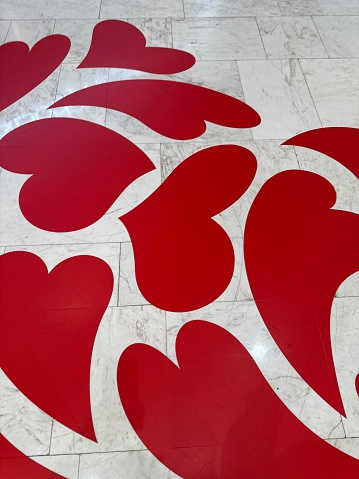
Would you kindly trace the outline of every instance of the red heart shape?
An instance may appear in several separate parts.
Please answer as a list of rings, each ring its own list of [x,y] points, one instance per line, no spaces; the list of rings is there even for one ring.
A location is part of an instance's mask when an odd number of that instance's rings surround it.
[[[179,50],[167,48],[153,47],[146,47],[146,39],[139,29],[132,25],[126,22],[118,20],[107,20],[96,25],[93,31],[91,46],[89,51],[85,58],[78,68],[89,68],[106,67],[130,69],[143,71],[151,73],[166,74],[177,73],[191,68],[196,62],[195,58],[189,53]]]
[[[335,479],[343,477],[359,477],[359,461],[339,451],[318,437],[298,420],[279,399],[268,384],[251,357],[237,339],[219,326],[202,321],[192,321],[182,327],[177,337],[176,350],[179,368],[164,355],[150,346],[139,344],[129,346],[121,356],[118,368],[118,384],[121,400],[127,416],[139,437],[154,455],[171,470],[185,479],[261,479],[265,478],[286,479]]]
[[[164,80],[137,79],[111,82],[92,86],[71,94],[53,104],[50,108],[81,105],[104,107],[122,112],[134,117],[158,133],[171,138],[181,140],[191,139],[201,136],[206,130],[206,121],[232,128],[251,128],[257,126],[261,120],[257,112],[248,105],[241,101],[225,94],[196,85]]]
[[[244,256],[250,285],[258,308],[271,334],[286,357],[307,383],[326,401],[341,414],[345,414],[336,376],[331,345],[330,328],[330,316],[332,303],[337,289],[344,280],[359,269],[359,215],[353,213],[332,209],[336,200],[335,190],[327,180],[316,174],[303,171],[291,171],[278,174],[266,182],[255,199],[249,212],[244,235]]]
[[[62,118],[51,118],[26,124],[6,135],[0,142],[0,165],[9,171],[32,175],[25,183],[21,190],[19,200],[21,211],[30,223],[45,230],[57,232],[73,231],[89,226],[101,218],[127,186],[139,177],[155,168],[152,162],[138,147],[122,136],[104,127],[82,120]]]
[[[22,42],[11,42],[0,46],[0,89],[1,93],[0,100],[0,111],[7,107],[19,99],[32,90],[45,79],[59,66],[66,56],[70,48],[71,43],[68,37],[61,35],[52,35],[44,38],[37,42],[34,47],[30,50],[27,44]]]
[[[44,467],[33,461],[14,447],[10,442],[6,440],[4,436],[0,434],[0,477],[4,479],[65,479],[64,477],[44,468]]]
[[[120,218],[129,232],[134,250],[136,279],[141,292],[148,301],[159,308],[171,311],[187,311],[197,309],[215,300],[227,287],[232,277],[234,266],[234,251],[230,240],[226,233],[212,218],[231,205],[246,191],[253,179],[256,171],[256,160],[253,154],[245,148],[231,145],[222,145],[202,150],[182,162],[157,190],[143,202],[134,209]]]
[[[91,417],[90,394],[90,366],[93,345],[98,327],[109,302],[113,288],[113,276],[110,267],[103,261],[98,258],[89,256],[79,256],[70,258],[60,263],[49,273],[43,261],[35,255],[27,252],[13,252],[4,254],[0,258],[0,301],[1,313],[0,362],[5,373],[21,392],[41,409],[59,422],[92,440],[96,440]]]

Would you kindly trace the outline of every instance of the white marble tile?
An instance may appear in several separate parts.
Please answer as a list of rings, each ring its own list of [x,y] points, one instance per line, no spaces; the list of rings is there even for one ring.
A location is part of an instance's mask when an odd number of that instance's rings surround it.
[[[27,43],[31,49],[36,42],[45,37],[52,34],[54,29],[55,20],[12,20],[10,28],[8,34],[6,38],[6,42],[21,41]]]
[[[216,221],[223,227],[231,238],[243,237],[244,226],[248,212],[254,198],[265,181],[275,174],[285,170],[299,168],[298,162],[294,150],[289,148],[280,146],[281,141],[271,140],[264,140],[262,141],[250,141],[232,142],[232,143],[249,149],[255,156],[257,160],[257,171],[254,180],[248,189],[240,199],[232,206],[215,217]],[[206,143],[202,144],[194,143],[167,143],[161,145],[161,158],[163,179],[167,175],[183,160],[201,149],[216,145],[217,143]],[[246,295],[244,299],[248,299]]]
[[[202,309],[188,313],[166,313],[168,334],[168,355],[173,361],[175,357],[175,341],[178,331],[183,324],[191,320],[198,319],[209,321],[222,326],[234,335],[244,346],[251,355],[267,380],[281,401],[308,427],[318,435],[326,438],[336,430],[339,436],[341,432],[339,424],[341,416],[335,411],[310,388],[296,372],[285,358],[270,335],[262,319],[254,302],[248,301],[244,302],[214,303]]]
[[[94,425],[99,444],[92,443],[71,431],[58,423],[54,423],[51,446],[51,454],[65,454],[144,449],[143,444],[137,436],[129,423],[121,406],[117,386],[117,367],[120,356],[125,348],[131,344],[139,342],[151,345],[164,353],[166,349],[166,330],[165,313],[149,305],[144,306],[131,306],[112,308],[108,309],[100,325],[93,350],[91,376],[91,401]]]
[[[7,20],[0,20],[0,44],[4,43],[9,29],[10,27],[11,21]]]
[[[359,58],[359,16],[324,16],[322,17],[314,17],[314,21],[330,58]]]
[[[141,202],[160,185],[160,145],[150,144],[152,145],[138,145],[149,157],[155,165],[156,169],[138,179],[127,188],[102,218],[91,226],[71,233],[51,233],[37,228],[30,224],[22,215],[18,203],[18,195],[21,187],[28,175],[20,175],[9,172],[3,169],[0,172],[0,201],[2,212],[0,226],[0,246],[10,245],[14,246],[31,245],[71,244],[78,243],[97,244],[101,243],[129,241],[129,236],[124,225],[117,219]]]
[[[31,459],[48,469],[68,479],[78,479],[79,459],[79,455],[60,455],[58,456],[41,456],[32,457]]]
[[[295,0],[297,1],[289,0],[278,0],[278,4],[283,16],[300,15],[322,15],[323,13],[321,9],[317,0]]]
[[[55,99],[57,86],[59,75],[59,68],[54,72],[49,77],[33,90],[7,108],[0,112],[0,138],[12,130],[26,123],[40,119],[51,117],[51,110],[47,110],[47,109]]]
[[[321,40],[318,34],[312,19],[309,17],[258,17],[257,19],[259,28],[267,55],[268,59],[293,58],[327,58],[328,56]]]
[[[135,276],[134,265],[134,255],[131,241],[125,243],[121,243],[120,270],[119,293],[119,306],[136,305],[141,305],[148,304],[148,302],[142,295],[138,287]]]
[[[173,21],[172,27],[173,33],[173,47],[187,51],[193,54],[197,60],[227,60],[250,59],[261,59],[266,58],[265,53],[256,22],[254,18],[225,18],[223,19],[189,19],[177,21]]]
[[[84,244],[52,245],[28,246],[19,247],[15,246],[7,246],[5,252],[16,251],[27,251],[37,255],[46,263],[48,270],[52,270],[56,265],[68,258],[80,255],[88,255],[100,258],[106,262],[110,267],[114,276],[114,287],[110,302],[110,306],[117,306],[118,302],[119,265],[120,255],[120,243],[91,244],[86,243]]]
[[[54,29],[54,33],[68,36],[71,41],[71,49],[63,63],[75,63],[78,65],[84,58],[90,47],[93,29],[100,20],[56,20]]]
[[[326,59],[320,60],[307,59],[300,60],[307,83],[323,126],[342,126],[359,127],[359,59]]]
[[[45,455],[49,453],[50,447],[50,442],[53,420],[28,400],[15,386],[0,369],[0,431],[14,446],[27,455]]]
[[[170,19],[166,18],[131,18],[127,21],[136,27],[145,35],[146,39],[146,46],[156,46],[163,47],[172,48],[172,23]]]
[[[2,0],[1,7],[1,14],[4,19],[52,19],[56,18],[60,19],[65,18],[98,18],[100,8],[101,0],[81,0],[81,2],[75,2],[71,0],[63,0],[55,2],[50,0],[38,0],[35,2],[26,2],[23,0]]]
[[[254,139],[260,139],[289,138],[301,132],[322,127],[298,60],[292,59],[290,60],[253,61],[239,61],[238,66],[243,90],[246,102],[254,108],[260,115],[262,119],[261,124],[252,130]]]
[[[5,247],[0,247],[0,254],[3,254],[5,251]]]
[[[94,85],[108,82],[109,74],[109,69],[104,68],[92,69],[77,69],[77,64],[66,64],[61,66],[59,79],[56,96],[56,101],[57,101],[70,94],[81,89]],[[52,109],[53,117],[67,117],[80,119],[96,123],[104,126],[106,118],[106,109],[97,107],[85,106],[70,106]]]
[[[81,455],[80,460],[79,479],[169,479],[169,470],[163,465],[148,451],[137,451],[135,452],[121,452],[97,454],[85,455]]]
[[[129,70],[110,69],[109,81],[129,80],[136,78],[144,79],[151,78],[166,80],[172,80],[194,84],[219,91],[239,99],[244,100],[237,66],[235,61],[198,61],[190,70],[172,75],[151,75],[146,73]],[[112,110],[107,110],[106,119],[106,126],[116,131],[137,144],[142,142],[147,143],[158,143],[164,140],[163,136],[153,131],[131,116]],[[250,129],[239,129],[227,128],[207,122],[207,128],[205,133],[200,137],[191,141],[199,142],[208,141],[229,141],[248,140],[252,138],[252,134]],[[177,141],[168,138],[164,138],[166,142]]]
[[[100,14],[100,18],[183,18],[184,14],[182,0],[156,0],[152,2],[148,2],[147,0],[132,0],[129,2],[120,2],[117,0],[102,0]]]
[[[277,16],[281,14],[276,0],[223,0],[219,1],[215,0],[184,0],[185,16],[188,17],[238,17],[247,16],[266,15]]]
[[[317,0],[325,16],[326,15],[359,15],[359,0]]]
[[[359,326],[358,322],[359,312],[359,297],[354,298],[335,298],[332,309],[331,334],[333,353],[337,374],[339,384],[347,417],[342,419],[344,426],[346,437],[359,437],[359,397],[355,385],[356,378],[359,373]]]

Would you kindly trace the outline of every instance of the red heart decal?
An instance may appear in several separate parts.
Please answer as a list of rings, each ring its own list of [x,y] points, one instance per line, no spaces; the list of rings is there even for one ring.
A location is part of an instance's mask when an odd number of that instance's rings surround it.
[[[51,118],[26,124],[6,135],[0,142],[0,165],[9,171],[32,175],[25,183],[21,190],[19,200],[21,211],[30,223],[45,230],[56,232],[74,231],[91,225],[102,217],[122,192],[136,179],[155,168],[152,162],[138,147],[122,136],[104,127],[82,120],[62,118]]]
[[[259,114],[248,105],[239,100],[219,92],[195,85],[165,80],[157,80],[139,79],[118,81],[92,86],[69,95],[55,103],[50,108],[67,106],[82,105],[104,107],[122,112],[134,117],[158,133],[171,138],[181,140],[191,139],[201,136],[206,130],[206,121],[232,128],[251,128],[257,126],[261,120]]]
[[[255,199],[249,212],[244,235],[244,253],[249,282],[258,308],[271,334],[286,357],[307,383],[324,399],[341,414],[345,414],[336,376],[332,353],[330,331],[330,316],[332,303],[337,289],[344,280],[359,269],[359,215],[353,213],[332,209],[336,200],[335,190],[327,180],[317,174],[301,171],[291,171],[278,174],[266,182]]]
[[[159,308],[171,311],[187,311],[199,308],[215,300],[227,287],[232,277],[234,266],[234,251],[230,240],[226,233],[212,218],[235,202],[246,191],[253,179],[256,171],[256,160],[253,154],[245,148],[231,145],[222,145],[202,150],[182,162],[158,189],[137,207],[120,218],[129,232],[134,247],[136,280],[143,295],[149,302]]]
[[[184,479],[261,479],[265,478],[286,479],[336,479],[340,477],[359,477],[359,461],[339,451],[314,434],[292,414],[275,394],[248,353],[235,337],[219,326],[202,321],[192,321],[182,327],[177,337],[176,350],[179,368],[164,355],[152,347],[142,344],[131,345],[122,354],[118,368],[118,382],[120,397],[126,413],[137,434],[158,460]]]
[[[359,397],[359,373],[356,378],[356,383],[355,381],[356,390]]]
[[[118,20],[107,20],[96,25],[93,31],[92,40],[89,52],[78,68],[90,68],[105,67],[130,69],[143,71],[151,73],[166,74],[177,73],[191,68],[196,62],[195,58],[189,53],[179,50],[168,48],[150,47],[146,47],[146,39],[139,29],[132,25],[126,22]]]
[[[302,133],[284,142],[283,145],[289,145],[300,146],[315,150],[329,156],[337,161],[348,169],[359,179],[359,151],[358,147],[359,141],[359,129],[346,127],[329,127],[312,130]]]
[[[4,479],[65,479],[64,477],[44,468],[44,467],[33,461],[13,446],[10,442],[6,440],[4,436],[0,434],[0,477]]]
[[[0,46],[0,89],[1,93],[0,100],[0,111],[7,107],[28,93],[43,81],[59,66],[66,56],[70,48],[71,43],[68,37],[61,35],[52,35],[44,38],[37,42],[34,47],[30,50],[27,44],[22,42],[11,42]]]
[[[96,440],[91,417],[89,378],[92,350],[97,330],[110,299],[113,288],[113,276],[110,267],[103,261],[98,258],[89,256],[79,256],[70,258],[60,263],[49,273],[43,261],[35,255],[27,252],[11,252],[0,256],[0,299],[1,313],[0,362],[5,373],[21,392],[47,414],[71,429],[92,440]]]

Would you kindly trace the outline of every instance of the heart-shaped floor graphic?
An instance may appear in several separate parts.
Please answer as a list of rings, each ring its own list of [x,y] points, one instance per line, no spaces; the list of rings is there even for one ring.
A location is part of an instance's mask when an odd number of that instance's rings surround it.
[[[359,269],[359,215],[349,212],[332,209],[336,200],[335,190],[327,180],[316,174],[303,171],[291,171],[278,174],[266,182],[259,192],[250,209],[244,233],[244,254],[248,277],[255,301],[263,319],[276,342],[289,361],[306,382],[325,400],[341,414],[345,414],[336,376],[331,345],[330,326],[331,307],[337,289],[344,280]]]
[[[256,170],[256,160],[253,154],[245,148],[232,145],[223,145],[208,148],[196,153],[182,162],[152,195],[134,209],[120,218],[128,230],[133,244],[135,259],[135,273],[138,286],[145,298],[152,304],[159,308],[171,311],[187,311],[197,309],[215,300],[227,287],[232,277],[234,266],[234,253],[232,244],[226,232],[212,218],[233,204],[247,189],[253,180]]]
[[[96,257],[86,256],[72,257],[60,263],[49,273],[43,261],[36,255],[26,252],[10,252],[0,256],[0,305],[1,309],[0,322],[1,331],[0,344],[0,359],[2,370],[23,394],[47,414],[71,429],[92,440],[96,440],[92,422],[90,402],[90,368],[93,345],[98,327],[109,302],[113,288],[113,274],[108,264]]]
[[[61,476],[45,468],[29,458],[13,446],[4,436],[0,434],[0,477],[3,479],[65,479],[64,476]]]
[[[0,111],[9,106],[16,101],[32,90],[44,80],[59,66],[66,56],[70,48],[71,43],[68,37],[61,35],[52,35],[44,38],[37,42],[34,47],[30,50],[27,44],[22,42],[11,42],[0,46]]]
[[[179,50],[169,48],[155,47],[146,47],[146,39],[139,29],[132,25],[126,22],[118,20],[106,20],[96,25],[94,29],[90,49],[85,58],[78,68],[95,68],[102,67],[123,68],[143,71],[151,73],[166,74],[171,74],[180,72],[191,68],[195,63],[195,58],[189,53]]]
[[[152,162],[138,147],[122,136],[104,127],[82,120],[63,118],[51,118],[26,124],[6,135],[0,142],[0,166],[15,173],[32,174],[22,187],[19,199],[21,211],[30,223],[45,230],[56,232],[65,232],[74,231],[91,225],[102,217],[122,192],[136,179],[155,168]]]
[[[164,355],[152,347],[142,344],[131,345],[122,354],[118,368],[118,383],[121,400],[127,416],[135,430],[148,449],[166,466],[184,479],[322,479],[353,478],[359,476],[359,461],[332,447],[302,424],[285,406],[271,388],[248,353],[235,337],[219,326],[203,321],[192,321],[182,327],[177,337],[176,350],[179,368]]]
[[[257,126],[261,120],[257,112],[242,101],[222,93],[196,85],[166,80],[137,79],[111,82],[92,86],[71,94],[56,102],[50,108],[79,105],[96,106],[116,110],[134,117],[153,130],[160,134],[173,139],[183,140],[196,138],[202,135],[206,130],[206,121],[228,127],[237,128],[251,128]]]

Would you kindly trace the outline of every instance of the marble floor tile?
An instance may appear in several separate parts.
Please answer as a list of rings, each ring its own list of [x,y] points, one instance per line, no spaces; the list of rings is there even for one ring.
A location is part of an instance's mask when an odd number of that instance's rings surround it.
[[[94,244],[129,241],[129,236],[125,228],[118,218],[133,208],[153,192],[160,185],[160,145],[153,144],[149,145],[138,145],[149,157],[157,168],[138,179],[125,190],[101,219],[93,225],[78,231],[67,233],[52,233],[36,228],[25,219],[19,208],[18,200],[19,190],[28,176],[11,173],[3,169],[0,172],[0,202],[2,209],[2,220],[0,224],[0,246],[13,245],[11,246],[65,244]]]
[[[26,2],[23,0],[2,0],[1,9],[1,16],[5,19],[44,19],[48,18],[52,19],[73,18],[98,18],[100,8],[101,0],[81,0],[81,2],[75,2],[71,0],[62,0],[58,2],[54,2],[50,0],[38,0],[35,2]]]
[[[307,83],[323,126],[342,126],[359,127],[359,59],[330,59],[316,60],[307,59],[300,60]]]
[[[219,2],[215,0],[184,0],[185,17],[240,17],[245,16],[268,15],[279,16],[281,13],[276,0],[222,0]]]
[[[146,39],[146,46],[159,46],[163,47],[172,48],[172,23],[171,19],[165,18],[130,18],[126,20],[136,27],[145,35]]]
[[[282,401],[306,426],[325,439],[336,430],[339,438],[341,433],[339,424],[341,416],[335,411],[308,386],[287,361],[273,340],[265,326],[254,302],[248,301],[246,302],[232,302],[226,303],[215,302],[206,307],[190,313],[166,313],[167,321],[168,355],[171,360],[175,361],[175,339],[181,326],[191,320],[205,320],[220,325],[232,333],[244,346],[251,355],[272,388]]]
[[[79,255],[88,255],[97,257],[102,259],[110,266],[114,276],[114,284],[113,293],[109,305],[112,306],[117,306],[118,302],[119,267],[120,255],[120,243],[87,244],[50,245],[30,246],[21,246],[23,247],[10,246],[6,247],[5,253],[13,251],[25,251],[33,253],[39,256],[46,264],[49,271],[53,269],[58,264],[68,258]]]
[[[254,108],[260,115],[262,119],[261,124],[252,130],[254,139],[260,139],[289,138],[301,132],[322,127],[298,60],[290,60],[252,61],[242,61],[238,62],[239,73],[246,102]]]
[[[148,302],[142,295],[138,287],[136,280],[134,268],[134,255],[131,241],[125,243],[121,243],[120,270],[119,293],[119,306],[140,305],[148,304]]]
[[[148,451],[137,451],[135,452],[122,452],[85,455],[80,455],[79,479],[139,479],[169,479],[169,470],[164,466]]]
[[[57,19],[55,23],[54,33],[68,36],[71,41],[71,49],[63,63],[76,63],[77,65],[83,60],[89,49],[92,37],[92,32],[94,27],[100,21],[95,19],[81,20],[65,20]]]
[[[56,456],[37,456],[30,458],[48,469],[55,472],[60,475],[67,479],[78,479],[79,459],[79,455],[60,455]]]
[[[248,189],[240,199],[230,207],[215,217],[216,221],[222,226],[231,238],[243,237],[244,227],[248,212],[254,198],[265,181],[275,174],[285,170],[299,168],[298,162],[294,150],[287,147],[279,146],[282,141],[270,140],[264,140],[262,141],[244,141],[232,143],[249,149],[255,156],[257,160],[257,171],[254,180]],[[168,143],[161,145],[161,158],[163,179],[167,175],[183,160],[203,148],[214,146],[219,143],[206,143],[201,144],[191,143],[174,144]]]
[[[359,0],[317,0],[325,16],[326,15],[359,15]]]
[[[26,455],[45,455],[49,454],[51,433],[53,424],[53,420],[28,400],[16,387],[4,373],[0,368],[0,432],[17,448]]]
[[[313,19],[330,58],[359,58],[359,16],[324,16],[322,17],[314,17]]]
[[[348,454],[359,459],[359,437],[357,438],[335,439],[328,440],[328,444],[329,443],[335,447],[342,450]]]
[[[295,58],[325,58],[328,56],[321,40],[318,34],[312,19],[309,17],[258,17],[257,19],[259,28],[267,55],[268,59]]]
[[[102,0],[100,14],[100,18],[170,18],[184,18],[183,4],[182,0],[154,0],[152,3],[145,0],[131,0],[131,2],[120,2],[117,0]]]
[[[283,16],[300,15],[306,16],[307,15],[322,15],[323,13],[317,0],[299,0],[295,1],[291,0],[278,0],[278,4],[280,8],[281,12]]]
[[[52,34],[54,29],[55,20],[13,20],[12,22],[6,38],[6,42],[18,41],[22,41],[28,44],[31,49],[36,42],[45,37]]]
[[[148,344],[165,353],[166,349],[166,328],[165,313],[149,305],[144,306],[131,306],[112,308],[108,308],[100,325],[93,350],[91,376],[91,400],[93,419],[98,442],[94,443],[82,437],[56,422],[54,424],[51,445],[51,454],[67,454],[111,451],[140,450],[145,448],[135,433],[127,419],[121,405],[117,388],[117,367],[120,356],[125,348],[131,344],[138,342]],[[129,476],[123,475],[124,479]]]
[[[254,18],[225,18],[223,19],[189,19],[178,21],[173,21],[173,47],[187,51],[193,54],[197,60],[227,60],[250,59],[261,59],[266,58],[259,32],[257,24]]]
[[[340,388],[346,413],[346,418],[342,418],[346,437],[359,438],[359,397],[355,385],[355,381],[359,371],[359,350],[358,346],[359,330],[358,318],[359,312],[359,297],[354,298],[335,298],[332,309],[331,336],[334,360]]]
[[[10,27],[11,21],[0,20],[0,44],[4,43]]]

